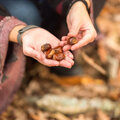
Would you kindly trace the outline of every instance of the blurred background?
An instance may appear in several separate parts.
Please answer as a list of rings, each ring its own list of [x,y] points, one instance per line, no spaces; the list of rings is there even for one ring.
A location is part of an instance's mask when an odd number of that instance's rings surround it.
[[[0,120],[120,120],[120,0],[108,0],[105,5],[101,12],[96,21],[98,28],[101,33],[99,36],[99,40],[91,44],[86,46],[80,50],[75,53],[75,58],[78,68],[80,68],[82,72],[81,71],[80,75],[67,77],[65,76],[60,76],[52,72],[51,72],[49,68],[42,65],[33,60],[34,59],[27,58],[26,72],[21,87],[17,93],[14,97],[13,101],[8,107],[6,111],[0,116]],[[59,34],[56,32],[57,36]],[[64,29],[65,27],[60,28]]]

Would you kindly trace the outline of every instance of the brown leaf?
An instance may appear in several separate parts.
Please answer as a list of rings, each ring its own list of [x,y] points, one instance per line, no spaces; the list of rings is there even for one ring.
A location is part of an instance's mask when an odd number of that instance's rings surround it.
[[[102,111],[100,109],[97,113],[98,117],[98,120],[110,120],[110,117]]]

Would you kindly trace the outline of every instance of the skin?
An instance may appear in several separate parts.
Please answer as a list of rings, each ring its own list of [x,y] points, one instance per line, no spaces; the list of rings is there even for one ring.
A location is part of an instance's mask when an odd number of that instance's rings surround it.
[[[65,59],[59,62],[59,61],[52,60],[48,59],[46,59],[45,55],[41,50],[41,46],[46,43],[50,43],[51,44],[53,48],[59,46],[60,44],[60,40],[53,35],[51,33],[44,29],[40,28],[33,28],[35,29],[31,29],[25,32],[24,33],[22,36],[22,43],[23,51],[24,55],[31,57],[35,59],[42,64],[43,64],[50,67],[53,66],[60,66],[68,68],[71,68],[73,65],[74,64],[73,57],[72,53],[70,51],[66,51],[64,52],[65,56]],[[18,30],[24,27],[23,25],[19,25],[21,26],[16,26],[11,32],[9,36],[10,41],[14,42],[18,42],[17,41]]]
[[[81,2],[76,2],[72,7],[69,12],[67,16],[67,23],[69,31],[68,35],[63,37],[62,36],[62,41],[61,41],[49,32],[46,30],[41,28],[37,28],[31,29],[23,33],[25,34],[22,35],[23,51],[24,55],[31,57],[35,59],[42,64],[46,65],[47,66],[60,66],[68,68],[70,68],[74,65],[73,56],[71,52],[68,50],[75,50],[93,41],[96,36],[96,32],[91,21],[86,9],[85,5]],[[46,43],[50,43],[51,44],[53,48],[60,45],[60,46],[64,46],[63,49],[64,49],[65,59],[59,62],[54,60],[46,59],[45,56],[41,50],[41,46]],[[15,27],[14,27],[9,36],[9,40],[13,42],[17,42],[17,39],[18,31],[25,26],[21,25],[20,25]],[[79,36],[79,41],[77,44],[70,46],[71,45],[67,45],[67,41],[70,36]],[[83,32],[83,36],[82,38],[78,31],[85,31]],[[90,5],[89,0],[87,0],[89,7]]]
[[[86,9],[86,7],[83,3],[79,1],[80,2],[76,2],[72,7],[69,12],[67,16],[67,24],[69,32],[67,36],[63,36],[62,39],[63,42],[62,43],[64,46],[64,51],[70,50],[71,49],[73,51],[78,49],[88,44],[89,43],[93,42],[97,35],[96,31],[92,23],[88,13]],[[73,37],[71,36],[77,37],[79,41],[77,44],[73,45],[72,46],[67,44],[67,41],[69,37]],[[80,31],[82,31],[82,34],[80,34]]]

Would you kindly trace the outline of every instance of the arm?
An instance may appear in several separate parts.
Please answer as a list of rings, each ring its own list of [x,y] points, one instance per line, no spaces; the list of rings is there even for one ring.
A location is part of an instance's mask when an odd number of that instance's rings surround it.
[[[5,13],[7,12],[1,12],[2,10],[0,9],[0,114],[10,102],[13,95],[20,85],[20,84],[22,80],[25,68],[25,62],[23,54],[23,52],[27,55],[32,57],[33,53],[31,55],[31,51],[28,50],[30,50],[34,47],[36,47],[36,49],[33,49],[37,51],[39,55],[38,56],[41,54],[39,50],[41,43],[40,43],[41,41],[48,42],[49,39],[54,42],[54,46],[55,44],[59,44],[59,40],[46,31],[40,28],[36,29],[35,30],[26,32],[23,38],[23,48],[18,44],[16,44],[17,40],[17,33],[19,29],[20,29],[27,25],[23,22],[19,20],[14,17],[12,17],[8,14]],[[65,66],[70,68],[74,62],[68,57],[65,58],[67,59],[58,64],[61,66],[67,65],[68,66]],[[51,61],[45,59],[41,59],[41,61],[39,61],[49,66],[51,65]],[[68,53],[71,55],[71,54],[68,50],[67,54],[66,52],[66,56],[69,56]],[[11,42],[9,44],[9,41],[13,41]],[[44,31],[44,36],[41,34],[43,34]],[[41,58],[44,57],[43,55]],[[30,37],[30,39],[27,38]]]
[[[69,31],[68,35],[66,36],[68,37],[63,37],[62,39],[63,41],[68,39],[69,37],[74,36],[78,37],[79,41],[78,43],[72,46],[68,45],[67,44],[64,48],[64,50],[70,50],[68,49],[74,50],[79,49],[79,48],[84,46],[88,44],[89,43],[93,42],[96,37],[97,36],[96,31],[93,25],[94,24],[93,20],[97,17],[95,16],[93,16],[93,6],[94,8],[94,15],[98,14],[100,11],[105,2],[105,0],[101,0],[101,2],[97,1],[99,0],[88,0],[87,2],[89,1],[88,6],[90,5],[90,11],[89,15],[85,7],[85,6],[82,2],[78,2],[74,3],[70,10],[69,9],[69,13],[67,15],[67,23]],[[82,31],[82,35],[81,33]]]
[[[8,48],[9,39],[9,35],[13,28],[18,25],[25,25],[25,23],[19,20],[14,17],[8,16],[1,16],[0,25],[0,66],[1,66],[0,70],[2,70],[5,62],[7,52]]]
[[[60,43],[59,39],[58,39],[50,33],[47,31],[43,29],[38,27],[39,28],[32,29],[27,31],[22,35],[23,51],[24,55],[31,57],[35,59],[39,62],[47,66],[61,66],[69,68],[71,68],[74,63],[72,59],[73,59],[73,56],[69,51],[65,52],[66,58],[66,59],[60,62],[54,60],[46,59],[44,54],[43,53],[42,51],[41,53],[41,48],[40,46],[46,43],[50,43],[52,46],[53,47],[59,46],[60,44]],[[17,43],[17,39],[18,31],[25,26],[26,26],[26,24],[22,24],[22,22],[18,24],[15,27],[15,21],[20,21],[18,20],[13,17],[6,17],[8,18],[4,18],[1,22],[4,27],[2,27],[6,30],[5,31],[7,30],[7,34],[5,33],[3,29],[2,30],[1,35],[6,34],[6,37],[4,43],[5,41],[7,46],[8,45],[8,42],[11,41]],[[12,21],[14,24],[14,26],[11,25]],[[6,50],[4,50],[4,47],[3,50],[6,51],[7,51],[7,47],[6,48],[5,46]],[[4,24],[4,22],[6,23],[7,21],[7,24]],[[10,19],[10,21],[8,20],[5,19]],[[10,29],[7,28],[11,27],[10,28]]]
[[[17,25],[19,26],[15,26],[12,30],[9,35],[9,41],[13,42],[18,43],[17,39],[18,31],[26,26],[24,25]]]
[[[23,47],[23,51],[24,55],[29,56],[35,59],[39,62],[47,66],[61,66],[69,68],[71,68],[74,63],[72,59],[73,59],[73,55],[68,51],[66,53],[65,51],[66,59],[60,62],[54,60],[46,59],[44,54],[41,51],[41,45],[46,44],[44,43],[49,43],[54,47],[58,46],[60,44],[60,40],[58,39],[53,35],[47,31],[41,28],[35,28],[37,29],[32,29],[25,32],[22,36]],[[6,58],[5,54],[7,52],[8,44],[9,41],[17,43],[17,39],[18,31],[26,25],[25,23],[13,17],[7,16],[8,17],[4,17],[0,22],[1,33],[0,34],[3,36],[0,36],[0,37],[5,36],[4,39],[5,44],[6,42],[6,47],[2,48],[3,46],[1,48],[5,53],[3,53],[4,55],[0,55],[3,57],[4,57],[3,63],[5,62],[5,56]],[[0,44],[3,40],[2,37],[0,40]]]
[[[52,1],[52,2],[48,0],[49,5],[60,15],[64,16],[65,18],[67,15],[69,6],[72,1],[75,1],[73,0],[56,0]],[[86,1],[88,4],[89,9],[91,5],[90,5],[92,1],[93,0],[86,0]]]
[[[78,1],[73,4],[68,13],[66,19],[67,24],[68,28],[69,31],[67,36],[63,37],[62,36],[63,44],[67,44],[64,47],[64,49],[65,51],[70,49],[73,50],[79,49],[79,48],[84,46],[93,41],[96,37],[97,36],[96,31],[93,25],[93,14],[92,10],[93,12],[92,0],[88,0],[86,1],[90,10],[88,14],[88,12],[85,5],[82,1]],[[70,38],[68,37],[71,37],[74,36],[78,38],[79,42],[77,44],[70,46],[72,45],[68,45],[66,41]],[[67,0],[65,1],[70,1],[68,0]],[[67,9],[68,7],[68,6],[66,7]],[[65,2],[64,5],[65,6]],[[64,6],[63,8],[65,8]]]
[[[0,6],[0,115],[1,113],[11,101],[13,95],[19,87],[23,77],[24,71],[24,67],[25,63],[24,56],[23,56],[21,47],[18,45],[13,43],[9,44],[9,34],[12,29],[17,25],[19,24],[23,24],[24,25],[25,23],[15,18],[10,16],[10,15],[5,9]]]
[[[72,46],[68,45],[64,47],[64,50],[70,49],[73,50],[79,49],[79,48],[84,46],[93,41],[96,37],[97,36],[96,31],[93,25],[92,20],[91,21],[92,16],[90,16],[86,8],[86,7],[83,2],[79,1],[75,3],[74,3],[69,11],[68,15],[67,16],[67,23],[69,31],[68,35],[64,38],[63,36],[62,40],[66,40],[67,40],[67,36],[68,37],[70,37],[74,36],[78,38],[79,42],[76,44]],[[91,3],[90,5],[92,5]]]

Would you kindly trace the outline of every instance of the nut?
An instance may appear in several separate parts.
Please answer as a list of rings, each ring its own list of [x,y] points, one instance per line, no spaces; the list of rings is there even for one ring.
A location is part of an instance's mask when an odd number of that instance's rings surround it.
[[[77,43],[79,41],[75,38],[77,37],[70,37],[68,40],[68,44],[73,45]]]
[[[44,52],[46,56],[47,59],[52,59],[54,54],[55,54],[55,50],[53,49],[49,49],[49,50]]]
[[[47,43],[48,44],[45,44],[41,46],[41,50],[45,55],[47,59],[51,59],[59,61],[63,60],[65,57],[65,55],[64,54],[61,46],[58,46],[52,49],[51,45]]]
[[[55,50],[53,48],[47,56],[45,56],[49,59],[52,59],[54,54],[55,54]]]
[[[46,57],[46,59],[49,53],[50,53],[52,49],[50,49],[44,52],[44,53]]]
[[[56,47],[54,49],[56,54],[57,53],[62,53],[63,51],[61,46]]]
[[[41,46],[41,51],[44,52],[50,49],[51,49],[51,45],[47,43]]]
[[[62,60],[66,57],[65,56],[63,53],[57,53],[53,55],[53,60],[61,61]]]

